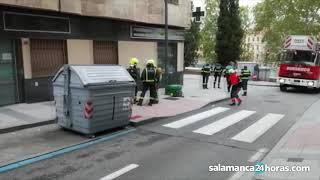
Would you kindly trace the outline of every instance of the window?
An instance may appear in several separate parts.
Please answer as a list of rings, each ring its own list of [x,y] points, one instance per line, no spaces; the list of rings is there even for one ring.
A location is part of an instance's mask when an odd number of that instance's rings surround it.
[[[285,61],[295,63],[304,63],[308,64],[312,63],[313,64],[315,60],[316,56],[316,54],[312,52],[308,51],[286,51],[283,56],[283,61]]]
[[[179,0],[168,0],[168,3],[172,4],[179,5]]]
[[[258,52],[259,50],[259,46],[257,44],[256,49]]]
[[[258,36],[257,39],[258,43],[260,40],[260,38]]]
[[[70,20],[67,18],[51,16],[40,15],[32,14],[14,13],[12,12],[4,12],[3,18],[5,23],[4,25],[4,29],[8,31],[17,31],[36,32],[40,32],[61,33],[70,33],[71,29],[70,28]]]

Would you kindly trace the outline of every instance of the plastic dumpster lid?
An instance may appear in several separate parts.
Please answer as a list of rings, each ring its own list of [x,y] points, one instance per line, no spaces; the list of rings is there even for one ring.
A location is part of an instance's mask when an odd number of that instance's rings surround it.
[[[69,65],[71,71],[74,71],[79,77],[82,82],[83,86],[102,84],[105,84],[119,82],[134,82],[134,80],[130,75],[125,68],[119,65]],[[62,67],[57,74],[53,79],[53,83],[62,71],[63,73],[63,67]]]

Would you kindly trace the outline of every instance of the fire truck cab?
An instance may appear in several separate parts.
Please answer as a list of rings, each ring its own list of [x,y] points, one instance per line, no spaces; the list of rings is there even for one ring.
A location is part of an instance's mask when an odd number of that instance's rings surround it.
[[[310,36],[288,36],[285,41],[283,50],[281,56],[281,62],[278,74],[278,81],[280,85],[280,91],[286,91],[288,87],[303,87],[316,89],[320,88],[320,58],[319,43]]]

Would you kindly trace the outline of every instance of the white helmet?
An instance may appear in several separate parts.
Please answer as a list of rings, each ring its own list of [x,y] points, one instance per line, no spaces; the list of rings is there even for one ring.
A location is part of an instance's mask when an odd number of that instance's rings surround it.
[[[233,69],[230,69],[229,72],[231,74],[235,73],[237,72]]]

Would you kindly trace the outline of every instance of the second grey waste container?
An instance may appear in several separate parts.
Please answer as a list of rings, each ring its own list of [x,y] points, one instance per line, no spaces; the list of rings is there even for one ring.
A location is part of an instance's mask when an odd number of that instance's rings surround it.
[[[65,65],[56,75],[53,80],[53,85],[54,97],[56,104],[56,108],[59,126],[89,135],[92,135],[98,132],[114,128],[128,125],[132,111],[132,101],[134,96],[135,86],[135,82],[124,67],[115,65]]]

